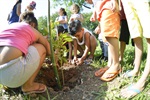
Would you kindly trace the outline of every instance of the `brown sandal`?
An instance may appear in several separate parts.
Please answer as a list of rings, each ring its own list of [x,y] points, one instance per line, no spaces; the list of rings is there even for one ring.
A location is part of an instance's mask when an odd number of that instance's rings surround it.
[[[103,77],[103,74],[100,78],[100,80],[107,82],[111,81],[117,77],[120,73],[122,70],[123,69],[120,69],[114,72],[109,72],[111,73],[107,72],[104,74],[114,74],[110,77],[105,78],[107,77]]]
[[[24,92],[26,91],[22,91],[24,95],[34,94],[37,93],[41,93],[46,92],[47,88],[46,85],[39,83],[39,86],[37,90],[28,91]],[[43,89],[43,87],[44,87],[44,88]]]
[[[101,68],[95,72],[95,76],[97,77],[101,77],[109,68],[108,66],[103,67],[105,68]]]

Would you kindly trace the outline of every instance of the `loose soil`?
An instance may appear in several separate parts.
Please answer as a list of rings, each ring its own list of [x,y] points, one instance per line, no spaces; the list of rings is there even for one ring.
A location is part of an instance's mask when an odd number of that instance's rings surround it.
[[[41,82],[45,84],[49,87],[49,93],[51,98],[57,97],[56,98],[56,100],[92,100],[97,97],[97,94],[95,93],[99,92],[100,89],[99,86],[104,83],[98,79],[100,78],[94,76],[94,72],[98,69],[95,69],[94,67],[87,65],[81,65],[83,66],[79,66],[68,68],[68,66],[64,66],[66,70],[63,71],[64,75],[64,83],[62,87],[62,90],[59,90],[55,79],[54,78],[53,67],[44,67],[42,68],[40,73],[37,78],[37,81]],[[60,69],[59,72],[61,83],[62,81],[62,74]],[[103,87],[105,91],[106,88],[107,87]]]
[[[119,96],[120,90],[122,87],[121,83],[124,81],[122,77],[121,76],[114,79],[113,81],[109,82],[104,82],[99,79],[99,77],[95,77],[94,74],[94,72],[99,69],[97,69],[92,66],[88,65],[83,65],[79,66],[73,67],[69,69],[68,66],[64,66],[66,70],[62,71],[64,72],[64,85],[61,87],[64,87],[60,90],[57,85],[56,81],[54,77],[53,68],[52,66],[45,67],[43,66],[38,76],[37,75],[36,81],[46,84],[48,88],[46,92],[41,94],[34,94],[27,96],[23,96],[19,93],[21,93],[21,89],[20,88],[14,89],[7,88],[5,92],[0,90],[0,100],[49,100],[48,98],[50,98],[50,100],[121,100]],[[59,70],[59,73],[61,81],[62,81],[61,75],[61,70]],[[149,95],[149,91],[147,91],[148,96]],[[118,99],[114,98],[117,97],[118,97]]]
[[[53,68],[52,66],[44,67],[41,70],[39,74],[36,79],[38,82],[46,84],[48,88],[48,91],[39,95],[29,95],[32,97],[29,99],[34,100],[43,100],[45,99],[36,99],[38,98],[42,96],[42,97],[47,98],[44,100],[47,100],[49,95],[52,100],[52,98],[55,100],[93,100],[100,94],[96,94],[101,90],[106,91],[105,90],[108,88],[105,86],[104,85],[103,89],[100,89],[100,87],[103,83],[99,78],[94,76],[94,73],[97,69],[89,65],[80,65],[82,66],[77,66],[73,68],[73,67],[69,69],[63,71],[64,73],[64,85],[62,86],[62,90],[59,89],[57,85],[56,81],[54,77],[55,76],[54,73]],[[8,98],[12,98],[18,96],[15,100],[22,100],[20,95],[17,95],[21,93],[21,92],[20,88],[14,89],[12,89],[8,88],[7,90],[6,88],[6,93],[7,97],[9,95],[10,97]],[[62,76],[61,69],[59,72],[61,83],[62,81],[61,74]],[[99,99],[102,100],[103,100],[103,98]],[[5,95],[2,96],[5,97]],[[64,66],[67,67],[69,66]]]

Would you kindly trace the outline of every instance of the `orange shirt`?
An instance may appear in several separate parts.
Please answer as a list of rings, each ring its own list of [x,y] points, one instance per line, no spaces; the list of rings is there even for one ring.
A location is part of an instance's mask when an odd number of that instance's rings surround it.
[[[96,10],[97,18],[100,22],[101,15],[103,10],[106,9],[113,10],[114,9],[113,2],[110,0],[100,0],[95,3],[97,5],[94,5]]]

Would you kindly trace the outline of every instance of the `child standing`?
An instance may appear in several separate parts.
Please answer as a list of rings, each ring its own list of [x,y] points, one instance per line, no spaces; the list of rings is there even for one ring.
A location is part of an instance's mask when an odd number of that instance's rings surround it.
[[[83,20],[83,16],[80,12],[80,8],[77,4],[73,4],[71,7],[71,10],[72,14],[69,20],[69,23],[71,23],[71,21],[76,20],[80,20],[78,21],[83,22],[84,18]]]
[[[36,6],[36,2],[33,1],[26,7],[25,12],[33,12],[33,10],[34,10]],[[21,22],[23,18],[24,14],[23,16],[24,13],[20,15],[19,22]]]
[[[119,62],[119,45],[118,40],[119,36],[120,24],[120,20],[118,6],[117,2],[114,0],[84,0],[91,4],[95,4],[94,5],[95,12],[94,10],[91,20],[95,21],[97,18],[100,23],[101,31],[103,34],[103,39],[105,43],[107,41],[109,46],[108,47],[109,52],[111,52],[111,66],[108,67],[110,67],[100,78],[101,80],[106,81],[110,81],[114,79],[119,73],[121,70]]]
[[[122,4],[121,2],[121,6],[120,17],[121,23],[120,36],[119,40],[120,42],[120,56],[119,60],[122,64],[123,60],[124,53],[126,46],[126,44],[129,44],[130,33],[129,30],[128,25],[124,11],[124,9],[122,5]],[[132,44],[133,46],[133,42],[132,40]]]
[[[59,13],[58,11],[59,17],[56,18],[56,22],[57,20],[62,27],[63,25],[63,27],[65,30],[65,32],[68,32],[68,23],[67,25],[68,21],[67,14],[64,8],[60,8]]]
[[[121,96],[125,97],[126,98],[131,98],[138,94],[139,93],[143,90],[146,84],[148,76],[149,76],[150,70],[150,27],[149,29],[150,21],[150,5],[149,7],[150,1],[148,0],[144,0],[136,2],[135,0],[122,0],[122,2],[126,16],[129,27],[131,37],[134,41],[135,47],[135,58],[134,63],[135,65],[133,70],[131,72],[130,70],[130,75],[135,76],[139,73],[139,69],[141,62],[142,55],[143,49],[142,37],[145,37],[147,41],[147,47],[148,45],[147,52],[147,58],[145,66],[144,71],[141,77],[137,82],[130,86],[126,88],[121,90]]]
[[[86,58],[88,54],[89,51],[90,53],[90,54],[87,60],[88,61],[90,61],[91,58],[91,61],[94,57],[94,54],[97,44],[95,36],[90,32],[86,29],[82,27],[81,22],[78,20],[73,20],[69,25],[69,35],[70,33],[73,37],[74,51],[74,57],[73,62],[74,60],[76,64],[79,65],[83,63],[83,62]],[[77,58],[77,50],[79,50],[81,57],[82,58]]]
[[[32,1],[27,7],[25,10],[26,11],[30,11],[31,12],[35,9],[36,5],[36,2],[34,1]]]
[[[21,6],[22,0],[16,0],[16,1],[15,5],[14,5],[12,10],[8,16],[8,19],[7,17],[8,24],[11,24],[15,22],[19,22],[19,17],[21,13]]]

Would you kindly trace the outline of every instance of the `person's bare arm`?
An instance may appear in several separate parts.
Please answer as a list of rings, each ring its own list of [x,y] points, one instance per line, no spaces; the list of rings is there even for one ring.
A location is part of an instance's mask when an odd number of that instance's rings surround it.
[[[61,24],[68,23],[68,18],[66,16],[64,20],[59,20],[57,21]]]
[[[32,28],[36,36],[37,41],[36,42],[41,44],[46,48],[47,54],[48,55],[52,54],[51,53],[50,49],[50,45],[47,39],[45,38],[44,37],[40,32],[33,28]]]
[[[118,3],[120,3],[115,0],[111,0],[113,7],[112,6],[112,11],[117,11],[118,13],[119,9],[119,7]]]
[[[77,41],[76,39],[73,40],[74,50],[74,58],[76,61],[77,57],[77,44],[78,46]]]
[[[17,10],[16,8],[17,11],[16,12],[19,17],[21,13],[21,3],[18,3],[17,6]]]
[[[94,32],[97,34],[100,34],[101,32],[100,24],[98,24],[99,25],[95,28]]]
[[[72,19],[72,17],[70,17],[68,23],[71,23]]]
[[[91,17],[90,20],[91,22],[95,22],[97,18],[96,18],[96,11],[94,9]],[[95,8],[94,8],[95,9]]]
[[[70,42],[68,42],[69,48],[69,61],[73,60],[72,59],[72,43]]]
[[[85,35],[85,49],[83,54],[81,58],[81,60],[83,60],[87,57],[90,47],[90,33],[86,32],[88,33],[83,34]]]
[[[84,21],[83,15],[81,13],[79,18],[76,19],[82,22]]]

